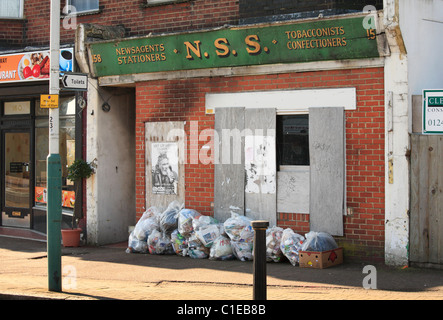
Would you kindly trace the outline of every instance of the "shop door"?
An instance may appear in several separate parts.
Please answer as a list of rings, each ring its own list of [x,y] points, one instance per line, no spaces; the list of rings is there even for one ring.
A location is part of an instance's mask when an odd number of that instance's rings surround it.
[[[3,166],[2,171],[2,225],[7,226],[30,228],[31,219],[31,182],[30,149],[31,140],[29,131],[5,131],[2,135],[2,162]]]

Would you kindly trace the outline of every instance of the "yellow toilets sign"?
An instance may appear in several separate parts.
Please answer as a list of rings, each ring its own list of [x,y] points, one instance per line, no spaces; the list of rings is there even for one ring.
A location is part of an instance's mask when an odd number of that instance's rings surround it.
[[[443,134],[443,90],[423,90],[423,134]]]

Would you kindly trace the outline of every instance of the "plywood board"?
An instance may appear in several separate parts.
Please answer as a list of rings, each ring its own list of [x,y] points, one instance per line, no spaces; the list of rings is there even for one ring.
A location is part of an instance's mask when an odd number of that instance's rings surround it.
[[[245,172],[246,170],[245,201],[246,215],[254,220],[268,220],[270,226],[276,225],[276,202],[277,204],[276,195],[276,152],[275,148],[276,117],[276,112],[274,108],[251,108],[245,110],[245,127],[246,131],[245,154]]]
[[[343,236],[343,216],[345,208],[344,194],[345,186],[345,141],[344,108],[328,108],[310,108],[309,113],[309,138],[310,160],[310,227],[312,231],[321,231],[330,233],[332,235]]]
[[[443,183],[443,165],[441,161],[443,154],[443,137],[436,135],[421,135],[413,134],[411,137],[411,205],[410,228],[410,260],[414,262],[428,264],[443,264],[443,192],[441,186]]]
[[[245,179],[244,162],[244,139],[242,135],[244,128],[244,108],[238,108],[218,108],[215,113],[215,143],[214,202],[214,217],[220,221],[224,221],[231,217],[231,211],[244,215],[244,183]]]
[[[185,201],[185,160],[184,143],[185,137],[184,126],[184,122],[147,122],[145,125],[145,135],[146,185],[145,191],[146,193],[146,207],[155,206],[162,208],[166,208],[172,201],[177,200],[183,205]],[[161,173],[156,172],[158,168],[160,155],[163,153],[168,159],[169,163],[167,170],[169,185],[176,185],[170,188],[161,189],[155,181],[159,179],[158,177]]]
[[[423,131],[423,118],[422,120],[423,112],[423,96],[421,95],[412,95],[412,132],[415,133],[422,133]]]
[[[277,174],[277,211],[284,213],[302,213],[309,214],[309,196],[310,174],[309,166],[304,166],[295,171],[279,171]]]

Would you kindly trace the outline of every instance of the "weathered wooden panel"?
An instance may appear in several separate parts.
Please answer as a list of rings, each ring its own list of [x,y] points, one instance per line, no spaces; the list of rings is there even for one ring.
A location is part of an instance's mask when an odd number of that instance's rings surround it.
[[[238,108],[217,108],[215,112],[215,144],[214,201],[214,217],[220,221],[224,221],[231,217],[231,211],[244,215],[244,183],[245,179],[244,158],[244,138],[242,135],[244,128],[244,108]]]
[[[343,236],[343,216],[345,208],[345,141],[344,108],[329,108],[310,108],[309,113],[309,138],[310,160],[310,229],[313,231],[320,231],[327,232],[333,235]]]
[[[441,158],[443,155],[443,137],[439,135],[417,135],[413,134],[411,137],[411,205],[410,228],[410,261],[425,264],[443,264],[443,165]]]
[[[184,143],[185,139],[184,122],[147,122],[145,125],[145,141],[146,177],[146,207],[155,206],[162,208],[166,208],[172,201],[176,200],[184,204],[185,200],[185,148]],[[174,177],[169,180],[176,186],[173,192],[162,192],[159,188],[155,188],[156,182],[155,174],[159,153],[166,152],[169,158],[169,174]],[[161,143],[165,143],[166,147],[168,143],[172,143],[170,147],[160,151]],[[176,175],[172,172],[177,170]]]
[[[277,174],[277,212],[296,213],[304,213],[309,214],[309,196],[310,174],[309,166],[301,166],[293,169],[295,171],[279,171]]]
[[[422,120],[423,112],[423,96],[421,95],[413,95],[412,98],[412,132],[415,133],[422,133],[423,131],[423,118]]]
[[[420,262],[427,262],[428,258],[428,236],[427,221],[428,194],[425,189],[428,184],[428,174],[421,174],[420,168],[422,163],[427,163],[426,159],[428,156],[427,152],[423,153],[422,147],[420,143],[420,136],[416,135],[411,135],[411,206],[410,229],[410,257],[411,261]]]
[[[275,134],[276,130],[276,112],[274,108],[270,108],[264,109],[260,108],[248,108],[245,111],[245,172],[246,176],[245,195],[245,204],[246,216],[256,220],[268,220],[270,226],[276,225],[276,153],[275,147],[276,145],[276,138]]]

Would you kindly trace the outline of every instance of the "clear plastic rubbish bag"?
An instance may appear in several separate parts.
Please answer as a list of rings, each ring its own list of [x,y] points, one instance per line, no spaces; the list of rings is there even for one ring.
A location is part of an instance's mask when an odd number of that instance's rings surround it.
[[[174,252],[171,241],[170,237],[164,232],[162,232],[158,230],[154,230],[149,236],[147,241],[149,253],[152,254],[174,254]]]
[[[167,234],[163,232],[161,236],[158,240],[156,246],[156,250],[157,254],[161,254],[170,255],[175,254],[174,248],[173,248],[170,235]]]
[[[152,254],[157,254],[156,247],[158,241],[161,236],[161,232],[158,230],[153,230],[153,231],[149,236],[147,241],[149,253]]]
[[[127,253],[147,253],[148,251],[148,245],[146,241],[147,240],[139,240],[134,236],[134,232],[131,232],[128,239],[128,247],[126,250]]]
[[[188,247],[186,238],[180,233],[178,229],[175,229],[171,234],[171,242],[173,247],[176,254],[182,256],[186,256],[187,254],[187,249]]]
[[[202,228],[204,228],[210,225],[217,224],[219,223],[218,220],[210,216],[202,215],[201,215],[192,220],[194,221],[192,223],[193,227],[193,231],[195,232]]]
[[[231,245],[233,253],[238,260],[243,261],[252,261],[253,259],[253,242],[241,241],[235,241],[231,239]]]
[[[144,212],[142,216],[137,222],[135,226],[133,231],[133,235],[136,239],[144,241],[146,241],[148,236],[152,229],[157,228],[158,228],[157,218],[160,213],[160,210],[156,207],[150,207]]]
[[[182,208],[182,204],[181,204],[177,201],[172,201],[168,206],[166,210],[161,213],[159,221],[160,230],[167,233],[172,233],[178,226],[178,215],[180,211]]]
[[[320,232],[310,231],[309,233],[305,234],[306,240],[303,244],[302,251],[313,251],[318,252],[332,250],[338,248],[337,244],[333,237],[329,234],[324,232]]]
[[[253,242],[254,240],[254,231],[251,225],[247,225],[242,229],[240,231],[238,237],[238,241]]]
[[[220,228],[219,224],[209,224],[209,225],[199,228],[195,233],[197,237],[205,247],[211,247],[215,239],[219,237],[221,233],[220,232]]]
[[[305,239],[302,235],[295,233],[292,229],[288,228],[283,230],[282,234],[280,247],[282,252],[290,262],[293,266],[297,266],[299,263],[299,251],[301,251],[302,244]]]
[[[201,214],[195,210],[191,209],[187,209],[185,208],[181,210],[180,211],[178,217],[178,231],[181,235],[185,237],[189,237],[194,230],[193,225],[193,220],[201,216]]]
[[[162,212],[163,211],[159,208],[155,206],[151,206],[153,207],[149,207],[144,213],[142,217],[146,215],[147,218],[152,217],[158,217]]]
[[[221,235],[215,239],[210,249],[209,259],[212,260],[230,260],[235,259],[235,257],[232,250],[230,238],[226,236]]]
[[[283,257],[284,259],[284,255],[281,249],[280,245],[283,232],[283,228],[274,226],[275,227],[268,228],[266,231],[266,260],[269,262],[280,262]]]
[[[135,237],[139,240],[143,240],[146,242],[149,235],[152,231],[157,229],[159,228],[156,216],[151,216],[142,220],[142,218],[138,221],[133,231]]]
[[[231,240],[235,241],[239,241],[244,238],[250,236],[250,232],[252,228],[249,230],[245,230],[244,231],[245,227],[251,226],[251,219],[245,216],[238,214],[234,212],[231,212],[231,217],[227,219],[224,223],[224,232],[228,235]],[[253,236],[253,230],[252,232],[252,238]]]
[[[209,254],[209,248],[205,247],[197,237],[194,233],[188,239],[188,252],[187,252],[189,257],[199,259],[208,258]]]

